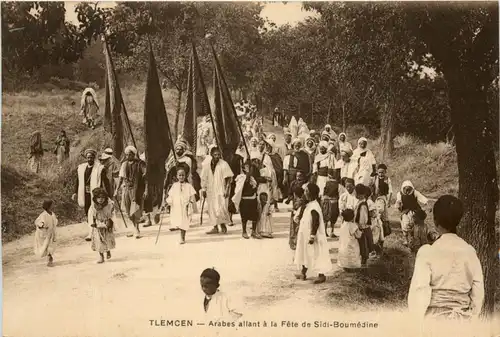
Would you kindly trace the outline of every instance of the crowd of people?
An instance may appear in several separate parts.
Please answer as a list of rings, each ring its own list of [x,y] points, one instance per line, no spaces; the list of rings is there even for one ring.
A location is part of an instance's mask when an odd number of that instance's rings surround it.
[[[411,306],[423,311],[424,304],[414,296],[431,287],[426,279],[436,276],[430,265],[440,263],[430,251],[446,249],[456,243],[471,262],[472,270],[466,266],[460,270],[471,275],[470,281],[456,286],[468,288],[463,284],[474,284],[475,295],[470,303],[477,307],[484,297],[476,287],[481,287],[482,272],[473,249],[454,234],[461,217],[459,200],[449,196],[439,199],[434,207],[435,229],[425,226],[427,198],[415,188],[411,181],[405,181],[395,196],[386,164],[377,162],[366,138],[360,137],[354,149],[345,133],[336,134],[331,125],[325,125],[321,131],[310,130],[302,118],[291,117],[289,125],[283,128],[284,134],[283,145],[278,145],[277,134],[263,132],[263,118],[250,103],[244,102],[236,107],[243,131],[241,144],[231,158],[223,158],[221,149],[217,146],[211,121],[208,115],[199,125],[197,142],[195,151],[180,137],[175,144],[176,160],[171,157],[165,162],[166,176],[162,200],[153,200],[149,194],[145,158],[132,145],[126,148],[123,163],[114,157],[112,149],[107,149],[98,157],[97,150],[89,149],[85,151],[86,162],[78,166],[75,176],[75,191],[73,198],[84,211],[88,220],[89,232],[86,240],[91,241],[91,248],[99,254],[99,264],[112,257],[110,252],[115,246],[113,217],[116,209],[133,224],[129,237],[140,238],[140,222],[147,222],[143,227],[151,226],[151,214],[158,223],[161,213],[167,209],[170,214],[170,230],[180,231],[180,245],[190,241],[185,237],[193,225],[193,215],[206,207],[210,229],[206,235],[226,234],[229,226],[233,226],[232,216],[240,213],[243,239],[273,239],[273,213],[279,212],[278,203],[292,204],[289,231],[289,246],[294,252],[294,264],[298,267],[297,279],[306,280],[309,272],[317,275],[314,284],[325,282],[327,273],[332,269],[327,238],[339,238],[338,266],[348,271],[366,267],[369,260],[382,257],[384,239],[392,232],[388,216],[388,208],[395,206],[401,214],[401,226],[404,236],[404,244],[414,252],[428,243],[440,242],[419,252],[410,299]],[[37,231],[36,251],[39,256],[48,256],[48,265],[53,265],[53,243],[57,219],[51,210],[52,203],[48,201],[43,205],[44,211],[36,221]],[[428,305],[425,309],[442,313],[442,300],[432,297],[433,308]],[[60,138],[61,156],[67,154],[67,143],[62,132]],[[207,280],[215,272],[211,271],[201,276]],[[116,202],[121,190],[121,203]],[[247,226],[249,221],[252,225],[249,233]]]

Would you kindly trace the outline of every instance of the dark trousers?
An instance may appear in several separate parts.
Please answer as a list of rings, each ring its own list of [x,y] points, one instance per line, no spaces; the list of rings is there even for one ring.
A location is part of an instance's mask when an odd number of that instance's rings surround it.
[[[92,201],[90,193],[85,193],[84,203],[84,207],[85,217],[87,218],[88,216],[88,212],[91,205],[91,201]]]
[[[374,250],[373,249],[374,244],[373,243],[373,236],[371,228],[364,228],[366,229],[361,229],[362,234],[358,241],[360,248],[360,252],[362,260],[362,264],[366,263],[367,259],[368,261],[369,253]]]

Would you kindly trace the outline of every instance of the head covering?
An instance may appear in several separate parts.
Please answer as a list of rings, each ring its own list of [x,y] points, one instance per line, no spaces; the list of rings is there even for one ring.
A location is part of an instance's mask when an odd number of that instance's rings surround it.
[[[309,133],[311,135],[313,135],[317,132],[314,130],[310,130]]]
[[[189,146],[188,145],[186,141],[183,139],[181,138],[177,140],[175,144],[174,149],[178,149],[176,148],[180,147],[185,151],[187,150]]]
[[[250,143],[257,142],[258,144],[259,141],[257,137],[253,137],[250,139]]]
[[[318,146],[320,147],[324,147],[324,148],[328,149],[329,144],[327,143],[329,142],[324,141],[320,141]]]
[[[349,150],[345,151],[347,150],[344,150],[340,151],[341,156],[343,154],[347,154],[349,157],[352,156],[352,151]]]
[[[305,142],[306,146],[308,142],[311,141],[313,142],[313,147],[315,143],[315,140],[311,137],[307,137],[309,138],[306,138]]]
[[[86,157],[90,154],[92,154],[95,158],[97,155],[97,151],[93,149],[89,148],[90,149],[86,149],[84,152],[84,156]]]
[[[270,133],[267,137],[268,140],[271,140],[271,137],[275,136],[273,137],[276,138],[277,138],[275,133]]]
[[[327,131],[323,131],[321,134],[322,138],[323,136],[327,136],[330,141],[331,137],[330,135]]]
[[[106,148],[102,154],[101,153],[100,159],[104,160],[112,157],[113,153],[113,150],[110,148]]]
[[[142,153],[139,157],[140,160],[144,162],[146,161],[145,153],[146,152]]]
[[[330,128],[331,130],[331,125],[330,124],[326,124],[324,128],[325,129]]]
[[[81,99],[81,108],[84,108],[86,103],[86,97],[87,95],[91,95],[92,96],[94,101],[98,108],[99,108],[99,105],[97,100],[97,96],[95,90],[92,88],[87,88],[83,91]]]
[[[302,140],[299,138],[295,138],[294,140],[293,138],[292,145],[298,144],[297,143],[301,145],[302,147]]]
[[[414,187],[411,181],[407,180],[403,182],[401,188],[401,193],[403,193],[404,188],[407,187],[411,187],[413,191],[414,189]]]
[[[359,147],[360,143],[364,141],[364,142],[368,143],[368,142],[367,138],[363,137],[362,137],[358,139],[358,145]]]
[[[347,141],[347,137],[346,133],[343,132],[339,134],[338,138],[339,142],[343,142],[340,140],[340,138],[343,134],[345,138],[345,141]]]
[[[124,153],[127,154],[131,152],[135,155],[137,155],[137,150],[134,146],[130,145],[125,148]]]
[[[99,187],[92,190],[92,200],[94,201],[94,205],[104,206],[107,205],[109,196],[108,195],[105,189]],[[98,197],[99,198],[102,197],[105,199],[104,204],[99,205],[97,202]]]

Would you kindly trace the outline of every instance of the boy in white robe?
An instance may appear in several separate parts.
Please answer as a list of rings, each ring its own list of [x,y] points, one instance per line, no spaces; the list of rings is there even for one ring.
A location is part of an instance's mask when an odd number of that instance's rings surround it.
[[[166,203],[171,206],[170,219],[171,228],[176,228],[180,229],[180,244],[185,244],[185,235],[191,224],[191,219],[193,212],[193,206],[196,201],[196,192],[192,185],[187,181],[185,168],[182,166],[178,166],[176,174],[177,178],[177,182],[174,182],[168,193],[166,200]]]
[[[42,207],[44,210],[35,221],[36,230],[35,235],[35,242],[34,249],[35,253],[38,257],[42,258],[47,256],[47,266],[52,268],[53,264],[53,254],[55,250],[54,246],[56,234],[56,229],[58,222],[56,215],[52,211],[52,206],[53,202],[50,200],[45,200]]]
[[[482,268],[475,249],[456,234],[456,230],[464,213],[462,202],[454,196],[446,195],[439,198],[433,208],[434,223],[440,236],[434,243],[425,245],[420,248],[416,256],[415,265],[408,296],[408,309],[419,325],[424,318],[435,318],[468,320],[478,318],[484,302],[484,280]]]
[[[209,320],[217,322],[218,321],[237,321],[242,315],[233,307],[233,303],[225,292],[219,290],[220,282],[220,275],[214,268],[209,268],[204,270],[200,276],[200,283],[202,290],[205,294],[203,302],[203,309],[205,313],[205,317]]]

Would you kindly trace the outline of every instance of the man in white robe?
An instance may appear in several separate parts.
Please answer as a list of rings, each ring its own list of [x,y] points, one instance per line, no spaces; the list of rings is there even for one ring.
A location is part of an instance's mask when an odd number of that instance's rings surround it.
[[[92,191],[96,188],[101,187],[105,189],[109,195],[112,195],[112,191],[107,176],[106,168],[102,164],[95,160],[97,155],[96,151],[92,149],[88,149],[83,153],[88,162],[80,164],[77,169],[76,176],[77,180],[76,181],[74,194],[72,195],[72,199],[78,202],[79,207],[83,208],[85,213],[85,219],[87,219],[88,211],[92,203]],[[91,241],[92,228],[89,223],[89,231],[88,236],[84,239],[87,241]]]
[[[201,177],[201,194],[207,201],[209,219],[210,223],[214,228],[206,234],[218,234],[219,230],[218,226],[220,225],[222,233],[227,233],[227,229],[226,224],[230,223],[230,215],[228,207],[228,199],[230,194],[231,182],[233,175],[234,175],[228,163],[221,158],[221,150],[217,147],[213,147],[210,152],[211,161],[203,165]]]

